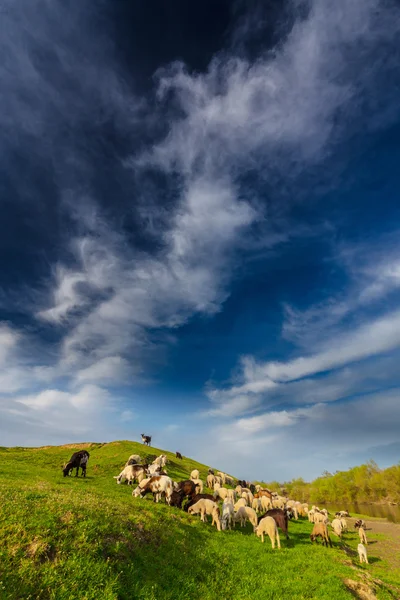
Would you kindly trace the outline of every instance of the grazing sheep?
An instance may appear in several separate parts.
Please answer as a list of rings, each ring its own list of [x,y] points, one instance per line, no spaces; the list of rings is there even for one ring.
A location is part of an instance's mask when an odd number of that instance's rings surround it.
[[[143,444],[149,446],[151,445],[151,441],[152,437],[147,435],[144,435],[142,432],[141,436]]]
[[[368,559],[366,547],[361,543],[359,543],[357,547],[360,563],[364,562],[368,564]]]
[[[202,522],[207,522],[207,515],[212,515],[212,525],[216,525],[218,531],[221,531],[220,513],[218,505],[214,502],[210,500],[206,499],[201,499],[195,504],[189,507],[188,514],[200,514]]]
[[[363,527],[359,527],[359,535],[360,541],[361,543],[366,545],[368,544],[367,539],[364,528]]]
[[[240,507],[243,507],[247,506],[247,503],[245,499],[243,498],[241,498],[235,503],[234,507],[235,511],[239,510]]]
[[[181,453],[177,451],[176,454],[176,458],[180,459],[182,460],[183,458]]]
[[[202,499],[207,499],[212,501],[215,502],[215,501],[214,497],[210,494],[196,494],[190,498],[188,502],[184,505],[184,511],[188,513],[188,509]]]
[[[139,455],[135,454],[132,454],[128,459],[125,465],[125,467],[130,465],[137,464],[141,463],[141,458]]]
[[[228,496],[228,489],[223,487],[220,487],[215,490],[213,495],[215,499],[219,498],[223,500],[225,500]]]
[[[79,473],[79,468],[83,469],[82,470],[82,476],[86,478],[86,469],[88,460],[90,456],[86,450],[81,450],[74,453],[73,454],[67,464],[62,468],[64,477],[68,476],[73,469],[76,468],[75,476],[77,477]]]
[[[214,491],[215,491],[221,488],[221,484],[219,482],[215,481],[214,484]]]
[[[217,476],[219,476],[221,480],[221,482],[224,486],[226,482],[226,474],[222,472],[217,472]]]
[[[117,484],[121,484],[125,479],[129,485],[136,480],[140,483],[145,477],[145,472],[144,468],[140,465],[129,465],[124,468],[118,476],[112,477],[117,480]]]
[[[338,519],[333,519],[331,526],[335,535],[337,535],[340,539],[342,535],[342,525],[340,520]]]
[[[242,506],[240,506],[237,511],[234,515],[233,520],[234,518],[234,523],[240,522],[241,527],[245,527],[247,519],[246,507]]]
[[[317,543],[317,538],[320,537],[322,538],[322,544],[326,546],[327,547],[329,542],[330,547],[332,547],[332,544],[329,535],[327,525],[324,523],[320,522],[315,524],[314,525],[312,532],[310,535],[310,537],[312,544],[315,540]]]
[[[193,469],[190,475],[190,480],[199,479],[200,475],[199,471],[197,469]]]
[[[228,497],[231,501],[233,504],[236,500],[236,492],[232,489],[228,489],[227,499]]]
[[[271,517],[268,516],[263,518],[255,529],[255,533],[257,537],[261,537],[262,544],[264,541],[264,534],[268,535],[271,541],[272,549],[276,548],[275,547],[275,540],[279,549],[281,548],[279,535],[277,527],[275,520]]]
[[[266,496],[262,496],[259,499],[261,503],[261,506],[262,510],[266,511],[270,509],[272,509],[272,504],[270,498]]]
[[[247,518],[253,526],[253,527],[254,532],[256,528],[258,523],[257,513],[256,512],[253,508],[249,507],[243,507],[246,513],[247,517]]]
[[[226,531],[227,528],[232,529],[232,525],[234,524],[234,507],[232,503],[228,501],[224,501],[222,509],[223,509],[221,520],[222,529]]]
[[[326,524],[328,523],[328,519],[324,513],[319,512],[315,512],[314,515],[314,523],[322,523]]]
[[[208,488],[213,489],[214,484],[215,480],[215,479],[214,475],[209,473],[207,476],[206,481],[207,486]]]
[[[214,490],[215,488],[215,484],[220,484],[218,485],[222,486],[222,482],[221,477],[220,477],[217,475],[214,476],[215,480],[214,485]]]
[[[202,480],[198,479],[195,479],[191,478],[196,487],[196,493],[203,493],[204,484],[203,484]]]
[[[259,524],[261,520],[267,516],[269,516],[275,519],[277,525],[282,531],[285,535],[286,539],[289,539],[288,530],[288,517],[284,510],[275,508],[269,510],[258,518]]]
[[[235,489],[235,491],[240,497],[242,493],[242,487],[241,485],[237,485]]]
[[[254,498],[252,503],[252,507],[257,513],[261,512],[262,508],[261,503],[261,499],[259,498]]]
[[[225,483],[229,485],[233,486],[234,482],[234,479],[230,476],[225,474]]]

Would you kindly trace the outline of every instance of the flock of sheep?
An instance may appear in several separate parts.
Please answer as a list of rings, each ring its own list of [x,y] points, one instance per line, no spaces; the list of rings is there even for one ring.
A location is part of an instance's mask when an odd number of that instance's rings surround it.
[[[279,527],[288,539],[288,519],[306,517],[314,526],[310,536],[312,543],[320,537],[324,546],[332,545],[329,535],[328,524],[332,527],[332,532],[340,539],[348,529],[346,519],[347,511],[338,512],[330,524],[327,510],[313,506],[309,509],[308,504],[289,499],[269,490],[245,481],[238,481],[234,489],[235,482],[232,477],[222,472],[214,473],[210,468],[206,480],[206,485],[213,493],[204,493],[204,484],[197,469],[192,471],[188,480],[174,482],[166,472],[167,456],[162,454],[150,464],[143,464],[140,455],[131,455],[122,471],[115,478],[119,484],[126,480],[130,485],[137,481],[137,486],[131,494],[135,497],[143,497],[151,493],[156,503],[164,498],[167,504],[183,509],[192,515],[200,515],[201,521],[206,522],[209,515],[212,519],[212,524],[219,531],[234,528],[238,522],[243,528],[248,520],[253,527],[253,531],[264,543],[264,536],[268,534],[273,548],[280,547]],[[355,527],[359,529],[360,542],[358,549],[360,562],[368,562],[366,547],[365,523],[361,520],[355,522]]]

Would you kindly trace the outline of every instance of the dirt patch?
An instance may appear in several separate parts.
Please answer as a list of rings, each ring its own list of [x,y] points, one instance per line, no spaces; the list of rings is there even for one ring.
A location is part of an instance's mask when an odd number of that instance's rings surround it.
[[[55,561],[56,551],[55,547],[44,540],[40,538],[34,538],[34,540],[27,545],[25,553],[28,557],[32,559],[37,560],[40,562],[51,561]]]
[[[348,589],[352,592],[355,597],[361,600],[378,600],[373,590],[365,583],[358,581],[352,580],[347,578],[344,579],[344,583]]]

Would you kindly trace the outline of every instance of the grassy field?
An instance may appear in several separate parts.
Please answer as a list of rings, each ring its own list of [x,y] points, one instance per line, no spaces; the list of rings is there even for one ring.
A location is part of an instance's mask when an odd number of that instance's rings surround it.
[[[337,600],[355,598],[349,587],[365,586],[381,600],[400,598],[400,575],[390,570],[390,577],[384,582],[385,564],[370,551],[370,565],[360,566],[354,551],[359,540],[353,531],[345,536],[345,546],[333,539],[334,549],[310,545],[309,536],[312,526],[305,519],[289,523],[290,541],[281,536],[282,549],[273,551],[268,539],[263,545],[253,533],[249,524],[246,529],[220,532],[179,510],[151,502],[151,498],[133,499],[130,486],[116,484],[112,476],[118,474],[130,454],[135,453],[152,458],[163,451],[136,443],[124,441],[105,444],[86,444],[35,449],[15,448],[0,448],[0,599],[5,600],[27,599],[82,600],[179,600],[202,599],[235,600],[300,599]],[[61,466],[75,450],[86,446],[90,454],[87,479],[62,476]],[[198,468],[204,481],[208,467],[187,459],[180,461],[172,454],[165,452],[169,458],[168,473],[175,480],[186,479],[193,468]],[[381,582],[376,582],[375,567]]]

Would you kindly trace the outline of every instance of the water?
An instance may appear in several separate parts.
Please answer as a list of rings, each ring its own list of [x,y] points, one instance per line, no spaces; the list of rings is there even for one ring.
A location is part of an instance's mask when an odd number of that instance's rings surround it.
[[[353,504],[343,503],[343,505],[333,505],[327,504],[326,507],[330,512],[335,512],[341,510],[348,510],[351,517],[355,514],[361,514],[373,517],[377,517],[386,518],[389,522],[400,523],[400,505],[388,505],[366,504],[362,503],[358,504]]]

